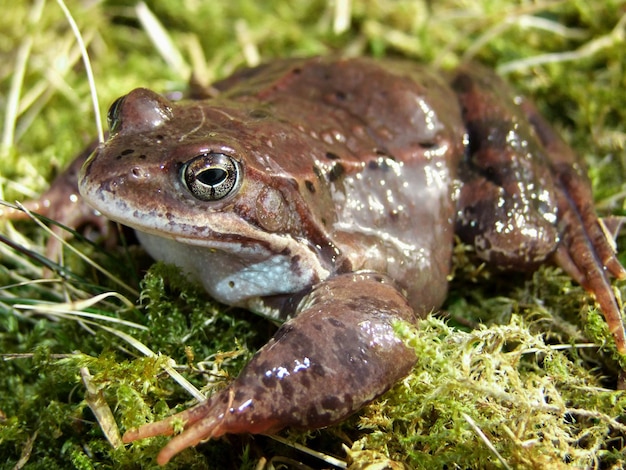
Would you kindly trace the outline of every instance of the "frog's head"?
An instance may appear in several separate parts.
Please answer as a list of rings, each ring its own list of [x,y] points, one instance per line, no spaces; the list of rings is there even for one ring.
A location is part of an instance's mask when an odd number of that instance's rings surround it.
[[[325,254],[332,250],[319,224],[300,194],[298,166],[288,158],[283,161],[275,156],[285,139],[272,133],[262,112],[236,103],[172,102],[146,89],[137,89],[113,103],[108,114],[110,136],[85,163],[80,174],[80,192],[90,205],[111,219],[136,229],[142,242],[155,258],[175,263],[202,280],[209,291],[218,299],[231,304],[238,304],[251,297],[299,291],[327,276],[333,261]]]

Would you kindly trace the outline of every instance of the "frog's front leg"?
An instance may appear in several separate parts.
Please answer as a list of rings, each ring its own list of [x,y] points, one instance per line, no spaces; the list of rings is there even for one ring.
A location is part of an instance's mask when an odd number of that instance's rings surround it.
[[[175,419],[185,422],[183,433],[173,438],[160,453],[157,460],[160,465],[166,463],[177,453],[206,439],[215,438],[227,433],[272,433],[286,427],[310,429],[322,427],[341,421],[384,392],[409,372],[416,360],[415,353],[394,333],[393,324],[396,320],[415,322],[414,314],[403,295],[399,293],[388,278],[374,273],[352,273],[338,276],[321,283],[303,300],[295,317],[282,325],[275,335],[254,357],[237,378],[228,387],[197,406],[159,422],[148,424],[124,434],[124,442],[164,434],[171,434]]]
[[[626,272],[617,259],[612,241],[603,229],[594,210],[590,182],[583,162],[561,139],[530,102],[514,95],[498,77],[474,65],[460,70],[453,81],[462,107],[469,138],[468,157],[460,169],[460,176],[463,181],[458,202],[457,232],[465,242],[476,245],[479,256],[488,261],[507,268],[529,269],[551,258],[595,297],[605,317],[620,353],[626,353],[626,337],[619,303],[611,287],[609,275],[622,279],[626,277]]]

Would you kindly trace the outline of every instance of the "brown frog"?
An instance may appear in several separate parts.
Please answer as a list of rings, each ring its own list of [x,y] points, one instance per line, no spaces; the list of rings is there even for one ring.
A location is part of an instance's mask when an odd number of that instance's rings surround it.
[[[412,322],[441,305],[445,298],[455,233],[475,247],[479,257],[503,268],[528,270],[553,260],[596,297],[621,353],[626,352],[626,339],[619,306],[608,279],[626,275],[594,211],[590,187],[583,163],[526,100],[512,93],[494,74],[476,66],[462,67],[447,78],[415,63],[391,60],[314,58],[278,61],[240,72],[214,85],[219,92],[214,98],[174,103],[148,90],[139,88],[114,102],[109,113],[110,136],[86,161],[80,176],[80,192],[89,204],[106,216],[134,229],[151,256],[177,265],[220,302],[247,308],[285,323],[227,388],[185,412],[125,433],[125,442],[171,432],[175,420],[184,420],[186,429],[163,448],[157,460],[162,465],[185,448],[226,433],[270,433],[286,427],[315,428],[338,422],[378,396],[410,371],[419,356],[397,336],[392,325],[399,320]]]

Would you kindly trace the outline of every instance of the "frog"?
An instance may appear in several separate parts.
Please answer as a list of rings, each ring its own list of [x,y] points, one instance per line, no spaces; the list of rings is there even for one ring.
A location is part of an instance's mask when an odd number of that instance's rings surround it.
[[[82,198],[96,212],[133,230],[151,257],[175,265],[221,303],[254,311],[281,325],[232,382],[199,404],[163,420],[125,431],[124,443],[159,435],[172,435],[178,422],[184,430],[169,440],[156,459],[162,466],[184,449],[227,434],[274,433],[286,428],[317,429],[345,420],[407,376],[420,357],[399,335],[397,324],[414,323],[442,306],[447,295],[455,237],[474,247],[476,257],[500,270],[532,271],[549,262],[558,266],[596,298],[620,354],[626,353],[626,339],[619,302],[611,287],[611,278],[625,279],[612,239],[595,212],[590,182],[584,162],[563,140],[529,100],[513,90],[489,68],[468,63],[446,73],[406,59],[314,57],[276,60],[238,71],[212,85],[212,92],[198,99],[174,101],[143,87],[131,91],[113,103],[108,113],[109,137],[82,161],[77,183]]]

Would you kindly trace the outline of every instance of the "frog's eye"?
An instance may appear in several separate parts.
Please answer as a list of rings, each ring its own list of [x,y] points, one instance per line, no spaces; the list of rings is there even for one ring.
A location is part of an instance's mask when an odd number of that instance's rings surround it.
[[[111,134],[116,133],[119,127],[121,122],[119,117],[121,106],[126,96],[122,96],[114,101],[110,107],[107,113],[107,123]]]
[[[233,192],[239,186],[241,177],[241,171],[240,164],[233,158],[225,154],[219,153],[206,153],[198,156],[186,163],[182,168],[182,175],[186,186],[195,198],[204,201],[213,201],[222,199]]]

